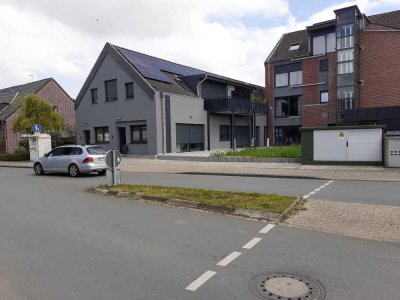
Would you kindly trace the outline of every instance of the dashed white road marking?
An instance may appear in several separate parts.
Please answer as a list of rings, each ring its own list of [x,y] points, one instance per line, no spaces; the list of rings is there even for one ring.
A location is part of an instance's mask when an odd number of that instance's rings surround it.
[[[264,228],[259,231],[259,233],[266,233],[271,230],[271,229],[275,227],[275,224],[269,224],[264,227]]]
[[[184,289],[191,291],[195,291],[208,280],[216,274],[216,272],[214,271],[208,270],[189,285]]]
[[[235,259],[242,254],[239,252],[233,251],[235,252],[233,252],[229,255],[223,259],[219,262],[216,264],[219,266],[226,266]]]
[[[256,245],[256,244],[262,240],[262,238],[255,237],[242,247],[242,248],[246,249],[250,249]]]
[[[331,180],[327,182],[319,187],[315,189],[311,192],[307,194],[302,196],[303,199],[307,199],[308,198],[320,191],[324,188],[328,186],[329,185],[335,181]]]

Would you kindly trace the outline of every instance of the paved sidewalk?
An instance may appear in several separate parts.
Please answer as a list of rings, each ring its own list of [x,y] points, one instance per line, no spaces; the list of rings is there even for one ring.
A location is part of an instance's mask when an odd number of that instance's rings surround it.
[[[123,158],[122,163],[120,167],[122,171],[131,172],[171,173],[212,174],[220,175],[241,176],[279,177],[288,178],[312,178],[332,180],[356,180],[389,181],[400,181],[400,169],[368,166],[312,166],[293,163],[262,163],[240,162],[202,162],[190,161],[162,160],[143,158]],[[0,166],[31,168],[32,162],[8,162],[0,161]]]
[[[366,204],[337,202],[314,200],[308,200],[302,211],[286,220],[284,223],[290,226],[305,229],[350,236],[367,239],[395,242],[400,242],[400,207],[396,206],[374,205]]]

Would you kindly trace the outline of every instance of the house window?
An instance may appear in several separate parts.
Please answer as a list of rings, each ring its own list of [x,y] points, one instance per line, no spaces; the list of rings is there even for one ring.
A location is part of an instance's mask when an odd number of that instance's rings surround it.
[[[325,36],[318,36],[313,38],[313,54],[316,55],[320,54],[324,54],[326,53],[325,40]]]
[[[319,64],[320,72],[328,71],[328,60],[326,59],[322,60],[320,60]]]
[[[314,37],[313,40],[313,55],[325,54],[327,53],[334,52],[336,47],[336,40],[335,33],[328,33],[330,34]]]
[[[106,126],[102,127],[95,127],[95,131],[96,143],[109,143],[110,139],[109,132],[109,128]]]
[[[347,37],[338,38],[337,40],[337,44],[338,50],[347,48],[351,48],[354,47],[354,36],[345,36]]]
[[[117,80],[115,79],[113,80],[111,80],[105,81],[105,88],[106,100],[107,102],[112,101],[117,101],[118,97],[117,96]]]
[[[337,93],[337,99],[340,101],[341,105],[341,110],[352,109],[353,107],[354,92],[354,88],[352,87],[345,87],[341,88],[338,88]]]
[[[347,36],[354,35],[354,25],[352,24],[348,25],[346,25],[338,27],[337,30],[337,37],[343,37]]]
[[[328,103],[328,91],[321,91],[320,94],[320,103]]]
[[[135,126],[131,126],[131,142],[134,143],[139,144],[143,144],[147,143],[147,126],[145,125],[133,125]]]
[[[342,50],[337,52],[337,61],[340,62],[349,61],[354,60],[354,49],[349,49],[345,50]]]
[[[289,73],[290,81],[290,85],[298,85],[302,84],[302,71],[294,71],[296,72],[291,72]]]
[[[219,140],[222,141],[230,141],[230,126],[228,125],[220,125],[219,128],[220,133],[219,134]]]
[[[351,62],[347,62],[341,63],[338,64],[338,71],[337,71],[339,75],[344,74],[354,73],[354,64],[352,60]]]
[[[300,96],[291,96],[293,97],[289,97],[279,98],[275,100],[275,116],[278,117],[301,116],[301,101],[302,97]]]
[[[276,74],[275,79],[276,77],[276,83],[275,81],[276,87],[287,86],[288,84],[288,73],[283,73],[281,74]]]
[[[128,82],[130,83],[125,83],[126,97],[126,99],[133,99],[134,97],[134,86],[133,82]]]
[[[93,88],[95,89],[91,89],[91,99],[93,104],[99,103],[98,102],[98,92],[97,88]]]
[[[300,47],[300,43],[294,43],[290,45],[289,50],[290,51],[294,51],[299,49]]]
[[[275,145],[278,146],[285,146],[290,145],[299,144],[301,139],[300,131],[298,126],[294,127],[290,126],[288,127],[275,127]]]

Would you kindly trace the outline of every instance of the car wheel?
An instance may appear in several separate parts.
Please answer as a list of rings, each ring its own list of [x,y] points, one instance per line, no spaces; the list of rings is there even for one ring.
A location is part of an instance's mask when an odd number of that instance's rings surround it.
[[[44,173],[42,165],[40,163],[36,163],[34,166],[34,171],[36,175],[43,175]]]
[[[71,164],[68,169],[68,172],[71,177],[78,177],[80,175],[80,171],[77,165],[73,164]]]
[[[100,175],[104,175],[106,172],[106,170],[103,170],[96,172]]]

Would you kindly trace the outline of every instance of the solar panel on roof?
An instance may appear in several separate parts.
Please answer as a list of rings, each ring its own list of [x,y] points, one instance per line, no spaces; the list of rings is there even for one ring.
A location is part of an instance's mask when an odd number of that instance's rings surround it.
[[[167,76],[163,73],[163,71],[179,75],[186,76],[202,74],[205,72],[193,68],[181,65],[157,58],[136,52],[122,48],[116,47],[125,58],[146,78],[162,81],[166,82],[171,83]]]

